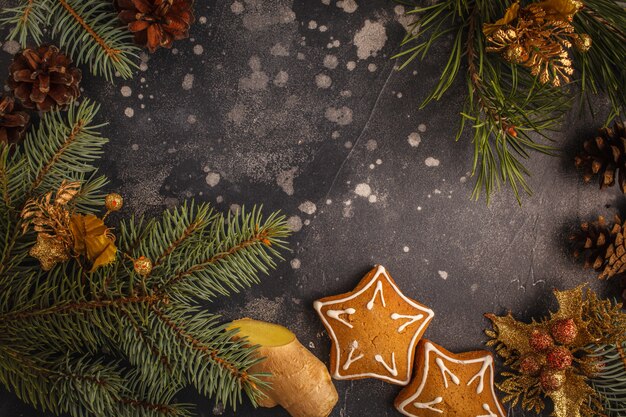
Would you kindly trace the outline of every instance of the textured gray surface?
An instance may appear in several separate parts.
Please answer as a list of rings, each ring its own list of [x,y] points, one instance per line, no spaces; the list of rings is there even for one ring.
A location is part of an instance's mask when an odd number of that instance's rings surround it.
[[[395,53],[404,32],[398,6],[390,1],[358,1],[358,7],[350,0],[233,0],[197,3],[192,39],[175,43],[175,49],[161,51],[145,59],[134,79],[110,85],[86,76],[85,95],[102,103],[101,119],[109,121],[106,133],[111,139],[101,167],[127,201],[126,212],[156,212],[190,198],[208,201],[223,211],[262,202],[267,210],[282,209],[296,230],[291,241],[294,252],[263,284],[212,307],[229,317],[249,316],[285,324],[319,357],[327,361],[330,343],[311,307],[314,299],[351,289],[374,263],[384,264],[405,293],[432,308],[436,314],[425,336],[455,352],[483,348],[484,312],[513,311],[525,318],[544,313],[553,305],[550,288],[566,288],[588,280],[604,294],[617,295],[616,284],[596,283],[594,276],[573,263],[566,251],[567,231],[580,220],[624,208],[624,199],[616,190],[602,191],[581,184],[571,162],[572,152],[598,125],[586,117],[572,113],[565,128],[553,137],[566,151],[557,158],[534,155],[531,164],[534,196],[525,198],[521,209],[508,191],[497,195],[490,206],[469,200],[473,180],[469,175],[472,147],[467,134],[458,142],[453,142],[465,88],[459,82],[442,101],[418,112],[418,106],[438,77],[437,71],[445,61],[445,50],[435,50],[429,59],[398,73],[389,57]],[[400,389],[376,380],[336,383],[341,397],[332,417],[398,416],[391,403]],[[0,392],[0,417],[42,416],[7,393]],[[212,402],[185,391],[180,399],[197,403],[199,416],[214,416]],[[253,410],[245,403],[237,416],[287,416],[281,409]],[[0,68],[8,67],[10,43],[0,53]],[[509,416],[524,416],[519,410],[511,410]]]

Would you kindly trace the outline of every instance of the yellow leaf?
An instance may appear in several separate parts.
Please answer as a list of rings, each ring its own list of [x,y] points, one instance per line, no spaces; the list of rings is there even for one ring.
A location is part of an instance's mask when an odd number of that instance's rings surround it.
[[[584,308],[587,302],[584,298],[583,291],[585,284],[582,284],[572,289],[562,291],[554,290],[554,295],[558,302],[559,308],[557,312],[551,314],[550,322],[553,322],[560,319],[573,319],[576,324],[577,330],[577,337],[571,345],[581,347],[597,341],[588,331],[589,321],[583,318],[583,314]]]
[[[505,345],[508,350],[515,350],[521,355],[532,352],[533,351],[529,344],[529,338],[533,329],[537,329],[540,325],[536,323],[532,324],[527,324],[516,320],[510,312],[505,316],[497,316],[493,314],[484,315],[492,321],[494,329],[497,333],[497,340]]]
[[[581,411],[581,407],[589,401],[590,396],[594,394],[594,390],[586,383],[584,377],[574,373],[571,369],[567,371],[565,380],[559,389],[548,394],[554,404],[554,410],[551,416],[556,417],[583,417]]]
[[[101,219],[94,215],[88,215],[74,214],[71,219],[71,227],[74,238],[74,251],[86,257],[92,264],[91,272],[95,271],[98,267],[109,264],[114,261],[116,254],[116,248],[114,242],[114,237],[110,234],[109,230]]]
[[[520,6],[518,2],[514,2],[506,11],[504,17],[498,20],[494,24],[487,23],[483,25],[483,32],[485,36],[487,36],[493,33],[501,27],[510,23],[517,18]]]
[[[549,20],[570,20],[582,7],[582,2],[575,0],[547,0],[537,3],[537,5],[546,11],[546,18]]]

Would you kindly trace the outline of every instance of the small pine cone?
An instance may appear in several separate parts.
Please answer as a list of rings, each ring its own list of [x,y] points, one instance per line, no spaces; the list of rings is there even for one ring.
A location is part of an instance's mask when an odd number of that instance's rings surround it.
[[[544,392],[549,393],[557,390],[561,387],[565,380],[565,376],[564,373],[548,369],[543,369],[539,377],[540,384]]]
[[[20,142],[25,132],[30,120],[30,115],[26,112],[21,110],[21,107],[15,103],[13,97],[5,96],[0,101],[0,143],[9,144],[14,144]]]
[[[547,353],[546,358],[546,363],[549,368],[555,370],[563,370],[571,366],[573,360],[573,356],[569,349],[563,346],[558,346],[553,348]]]
[[[533,354],[523,356],[520,360],[519,365],[519,369],[521,373],[532,376],[538,375],[542,367],[541,361],[538,356]]]
[[[596,222],[583,222],[580,227],[580,231],[574,233],[569,237],[572,243],[573,255],[576,259],[582,258],[584,263],[584,268],[592,268],[599,271],[606,265],[606,252],[612,241],[611,229],[604,217],[600,216]],[[615,221],[620,224],[622,222],[617,215]]]
[[[554,342],[551,336],[546,330],[542,329],[534,329],[529,338],[529,343],[532,349],[538,352],[544,352],[554,346]]]
[[[578,332],[577,326],[573,319],[569,318],[567,319],[560,319],[555,321],[551,326],[551,333],[555,341],[563,345],[569,345],[574,342],[577,336]]]
[[[79,84],[81,80],[81,71],[73,65],[71,59],[54,46],[42,46],[36,49],[26,49],[15,55],[14,59],[9,69],[10,73],[8,84],[13,93],[22,103],[26,108],[36,108],[41,111],[48,111],[57,106],[64,106],[80,96]]]
[[[173,41],[189,37],[189,28],[195,19],[193,13],[193,0],[114,0],[121,21],[128,25],[128,29],[133,33],[135,43],[148,48],[150,52],[154,52],[160,47],[171,48]]]
[[[594,175],[599,174],[599,183],[601,189],[614,185],[616,181],[616,174],[618,184],[623,193],[626,193],[626,129],[623,122],[619,121],[615,121],[613,128],[601,128],[597,137],[584,141],[583,150],[575,159],[575,163],[576,167],[583,170],[583,180],[589,183]]]
[[[603,271],[597,276],[601,279],[609,279],[622,274],[626,273],[626,240],[624,237],[626,226],[626,222],[624,223],[617,222],[610,233],[613,235],[612,242],[608,247],[605,254],[606,264]]]

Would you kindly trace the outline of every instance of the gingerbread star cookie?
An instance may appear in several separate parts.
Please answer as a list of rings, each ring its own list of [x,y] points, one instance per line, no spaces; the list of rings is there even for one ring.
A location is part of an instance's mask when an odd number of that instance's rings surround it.
[[[415,365],[415,376],[409,385],[403,389],[395,401],[395,406],[398,411],[406,416],[413,417],[507,417],[495,393],[493,382],[494,376],[493,356],[488,351],[477,351],[454,354],[437,345],[430,341],[424,339],[420,343],[417,350],[417,361]]]
[[[404,295],[383,266],[376,266],[362,280],[352,292],[315,300],[314,307],[318,313],[332,340],[331,357],[331,371],[335,379],[359,379],[371,377],[400,385],[407,385],[410,380],[415,349],[419,340],[434,315],[433,311]]]

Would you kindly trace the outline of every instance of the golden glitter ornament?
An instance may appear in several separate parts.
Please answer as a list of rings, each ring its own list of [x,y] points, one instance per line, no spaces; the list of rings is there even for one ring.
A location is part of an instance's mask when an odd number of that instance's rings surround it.
[[[118,211],[122,208],[123,204],[123,198],[120,194],[114,193],[109,193],[105,198],[105,208],[110,212],[114,212]]]
[[[581,34],[574,38],[574,44],[578,51],[582,52],[586,52],[590,49],[592,45],[592,41],[591,37],[587,34]]]
[[[70,256],[67,247],[63,241],[54,237],[48,237],[41,233],[37,235],[37,242],[30,248],[29,255],[37,259],[40,263],[42,270],[48,271],[54,267],[57,263],[61,263],[69,260]]]
[[[153,266],[152,261],[144,256],[140,256],[138,259],[134,260],[134,264],[133,266],[136,273],[142,276],[146,276],[150,274]]]
[[[487,330],[486,334],[491,338],[488,342],[504,360],[505,365],[510,367],[513,372],[502,372],[503,380],[498,386],[506,395],[502,402],[521,403],[522,408],[538,413],[545,408],[545,398],[549,398],[554,406],[553,417],[579,417],[595,415],[592,410],[602,410],[602,405],[600,396],[587,382],[594,367],[589,365],[593,360],[588,354],[592,353],[588,346],[622,343],[626,329],[626,314],[622,312],[621,305],[598,299],[597,295],[588,289],[585,293],[582,285],[571,290],[554,292],[560,308],[548,317],[527,324],[517,320],[509,312],[506,316],[486,315],[492,322],[494,330]],[[538,363],[542,369],[537,372]]]

